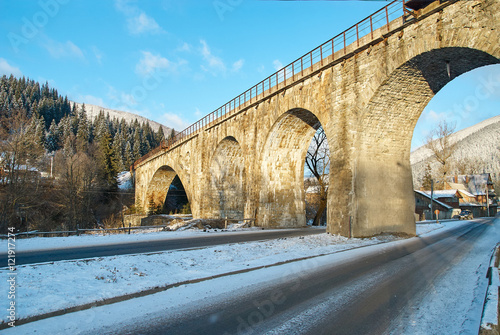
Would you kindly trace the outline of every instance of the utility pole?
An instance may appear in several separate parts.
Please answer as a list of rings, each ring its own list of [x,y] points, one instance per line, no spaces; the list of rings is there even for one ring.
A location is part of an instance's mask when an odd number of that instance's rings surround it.
[[[489,217],[490,216],[489,203],[489,193],[488,186],[486,183],[486,195],[487,211],[487,215],[485,216]]]
[[[50,157],[51,161],[50,170],[50,177],[52,180],[53,176],[53,163],[54,157],[52,154]]]
[[[430,205],[431,215],[431,219],[432,221],[434,217],[433,206],[433,188],[434,182],[432,178],[431,181],[431,200]]]

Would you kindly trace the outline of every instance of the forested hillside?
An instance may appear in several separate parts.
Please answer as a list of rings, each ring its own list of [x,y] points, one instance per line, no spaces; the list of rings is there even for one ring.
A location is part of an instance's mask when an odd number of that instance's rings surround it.
[[[153,131],[157,132],[160,127],[162,127],[165,134],[170,134],[173,129],[166,126],[136,114],[131,113],[102,107],[97,105],[85,104],[85,111],[89,120],[93,120],[98,117],[101,112],[104,112],[105,115],[109,115],[111,119],[115,118],[119,120],[125,119],[124,120],[129,123],[133,123],[136,119],[140,123],[148,123]],[[81,109],[84,104],[70,101],[70,106],[76,105],[76,109]]]
[[[496,116],[471,127],[458,131],[450,137],[451,143],[456,143],[456,148],[452,156],[453,174],[460,174],[491,173],[492,178],[500,187],[500,116]],[[414,184],[415,188],[420,188],[427,164],[429,164],[433,173],[438,172],[438,163],[433,157],[431,150],[423,146],[411,153],[411,160]]]
[[[0,223],[3,232],[9,225],[21,229],[73,229],[94,226],[97,221],[107,220],[121,211],[124,199],[117,186],[117,176],[120,171],[128,170],[134,161],[158,145],[165,136],[161,126],[155,133],[147,122],[140,123],[136,120],[131,122],[101,113],[94,119],[88,119],[84,104],[78,109],[65,97],[60,96],[55,88],[24,78],[20,79],[2,76],[0,80]]]

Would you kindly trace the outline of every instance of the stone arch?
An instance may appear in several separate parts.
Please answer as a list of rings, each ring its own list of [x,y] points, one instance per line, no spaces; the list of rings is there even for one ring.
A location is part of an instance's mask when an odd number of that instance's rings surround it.
[[[314,134],[321,124],[317,116],[308,110],[296,107],[281,115],[274,124],[267,136],[261,156],[261,174],[259,198],[259,203],[256,217],[258,225],[268,227],[306,226],[305,209],[304,173],[305,155]]]
[[[171,184],[176,177],[181,178],[173,168],[167,165],[164,165],[159,168],[156,171],[148,184],[145,201],[146,208],[150,207],[150,202],[152,201],[156,207],[159,206],[163,207],[165,201]],[[189,194],[186,188],[186,194],[189,200]]]
[[[363,117],[366,121],[363,133],[368,134],[363,138],[369,141],[372,134],[380,130],[391,130],[386,134],[391,140],[405,138],[404,145],[407,149],[407,140],[411,141],[414,127],[423,110],[436,93],[452,80],[467,72],[480,67],[500,63],[499,59],[485,52],[475,49],[459,47],[448,47],[425,52],[412,58],[394,70],[380,86],[370,100],[365,109]],[[383,121],[384,127],[377,129],[377,127]],[[366,145],[366,141],[363,141],[362,145]]]
[[[436,93],[449,82],[464,73],[482,66],[499,63],[497,58],[485,52],[471,48],[457,47],[448,47],[428,51],[415,56],[391,72],[387,78],[377,89],[362,112],[361,117],[364,121],[358,128],[354,191],[356,195],[356,225],[353,232],[353,236],[366,236],[384,232],[399,232],[415,234],[414,204],[413,185],[410,161],[411,142],[414,128],[424,108]],[[384,201],[374,201],[374,199],[384,199]]]
[[[246,187],[246,172],[245,161],[241,147],[238,141],[233,136],[228,136],[220,142],[214,152],[211,160],[209,169],[210,201],[209,207],[213,218],[228,218],[240,220],[244,218],[244,211],[246,200],[246,195],[245,191]]]

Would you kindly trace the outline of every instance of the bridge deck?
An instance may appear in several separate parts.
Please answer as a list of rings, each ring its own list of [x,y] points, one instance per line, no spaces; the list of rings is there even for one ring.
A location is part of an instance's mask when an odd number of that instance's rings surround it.
[[[440,8],[448,5],[457,0],[447,1],[441,5],[441,1],[434,1],[435,6],[428,6],[429,10],[424,13],[421,10],[417,12],[410,11],[406,4],[411,2],[407,0],[396,0],[349,28],[268,77],[198,121],[177,134],[172,138],[165,140],[156,148],[135,162],[132,168],[134,169],[147,161],[151,158],[170,150],[193,138],[202,130],[208,129],[229,119],[268,98],[319,73],[325,69],[332,66],[381,41],[388,36],[415,22]]]

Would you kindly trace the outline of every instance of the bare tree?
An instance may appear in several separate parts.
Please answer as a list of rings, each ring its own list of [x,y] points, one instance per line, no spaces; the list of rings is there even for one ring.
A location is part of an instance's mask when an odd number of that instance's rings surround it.
[[[430,132],[426,140],[426,145],[432,152],[434,157],[439,164],[440,162],[439,176],[438,178],[441,182],[439,187],[444,187],[444,183],[448,174],[451,170],[452,166],[451,158],[456,148],[456,143],[452,143],[450,136],[454,133],[455,125],[445,122],[447,121],[442,121],[438,124],[437,128]]]
[[[37,158],[44,149],[35,141],[34,134],[30,131],[31,123],[21,112],[14,112],[10,117],[0,120],[0,225],[3,230],[8,226],[14,226],[18,229],[26,229],[26,219],[33,208],[39,204],[40,184],[40,176],[38,172],[35,168],[37,162]]]
[[[460,175],[469,175],[478,174],[484,172],[486,164],[484,160],[482,160],[479,158],[463,157],[455,162],[456,168],[456,172]]]
[[[324,130],[321,126],[314,136],[306,155],[306,165],[311,174],[315,177],[317,181],[319,201],[316,214],[312,225],[320,225],[322,216],[325,211],[327,204],[327,200],[329,181],[330,155],[328,143]]]
[[[59,184],[66,200],[64,204],[65,209],[67,229],[75,229],[77,225],[81,228],[86,228],[93,227],[94,219],[92,209],[97,199],[98,194],[98,169],[95,157],[91,153],[78,152],[74,154],[70,152],[59,151],[56,155],[56,172],[59,177]]]

